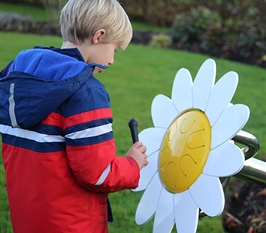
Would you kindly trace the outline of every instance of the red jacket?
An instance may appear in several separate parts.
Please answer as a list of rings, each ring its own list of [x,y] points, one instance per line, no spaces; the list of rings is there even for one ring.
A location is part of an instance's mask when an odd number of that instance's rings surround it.
[[[60,49],[34,49],[20,53],[10,66],[1,72],[0,83],[1,98],[0,131],[2,135],[2,153],[6,174],[7,190],[14,233],[102,233],[107,232],[107,199],[108,193],[137,187],[139,178],[139,169],[137,164],[132,158],[117,157],[112,128],[112,116],[108,94],[102,84],[91,75],[95,65],[86,65],[77,49],[64,50]]]

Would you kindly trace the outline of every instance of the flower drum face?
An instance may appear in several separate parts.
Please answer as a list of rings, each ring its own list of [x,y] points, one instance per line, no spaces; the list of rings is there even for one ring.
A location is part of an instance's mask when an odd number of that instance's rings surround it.
[[[166,133],[162,143],[159,158],[159,174],[162,182],[167,190],[173,193],[180,193],[186,191],[195,182],[202,172],[207,160],[210,151],[211,133],[211,128],[207,116],[201,111],[196,109],[192,109],[183,113],[174,120]]]
[[[141,176],[138,188],[132,191],[144,191],[136,212],[136,223],[140,225],[147,223],[154,215],[153,233],[170,233],[175,223],[178,233],[196,232],[200,209],[210,216],[216,216],[222,213],[224,206],[224,195],[220,179],[238,173],[244,165],[244,155],[231,139],[243,128],[249,117],[249,108],[242,104],[231,104],[238,82],[238,75],[231,71],[227,73],[214,85],[216,73],[216,63],[211,59],[207,59],[200,68],[193,82],[189,71],[183,68],[177,72],[173,85],[171,99],[163,95],[157,95],[152,102],[151,110],[154,127],[142,130],[139,135],[139,140],[146,144],[149,164],[141,170]]]

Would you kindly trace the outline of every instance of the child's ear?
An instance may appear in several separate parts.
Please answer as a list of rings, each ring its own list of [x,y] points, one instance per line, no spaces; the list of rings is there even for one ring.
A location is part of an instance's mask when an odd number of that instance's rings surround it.
[[[95,44],[96,44],[100,43],[103,37],[106,33],[107,32],[103,29],[100,29],[96,31],[92,38],[92,42]]]

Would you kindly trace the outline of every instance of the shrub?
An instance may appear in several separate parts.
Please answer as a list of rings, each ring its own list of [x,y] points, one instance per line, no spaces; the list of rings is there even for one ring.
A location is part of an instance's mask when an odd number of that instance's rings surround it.
[[[265,25],[265,15],[262,15],[262,12],[257,8],[250,8],[250,9],[247,13],[247,18],[250,20],[243,20],[239,22],[238,26],[238,30],[236,42],[236,46],[241,54],[246,55],[251,54],[249,53],[265,55],[266,53],[266,29],[264,23]]]
[[[150,43],[150,46],[154,48],[167,48],[171,46],[172,42],[172,40],[170,36],[165,34],[158,34],[156,35],[157,34],[153,35]]]
[[[17,31],[21,31],[22,29],[26,30],[30,28],[35,24],[35,19],[34,21],[31,17],[25,16],[20,15],[15,13],[11,13],[1,12],[0,17],[0,26],[1,30],[5,31],[6,30]]]
[[[42,7],[42,5],[41,0],[4,0],[0,1],[3,2],[11,4],[18,4],[25,5],[29,5],[37,7]]]
[[[131,20],[145,22],[160,26],[166,27],[167,26],[171,26],[177,12],[183,10],[183,4],[178,3],[173,0],[120,0],[121,3],[124,8],[129,15]]]
[[[211,41],[214,39],[210,37],[216,32],[219,36],[219,30],[221,29],[221,25],[219,16],[207,8],[200,6],[200,7],[191,9],[190,12],[181,13],[177,14],[175,19],[171,28],[171,35],[174,42],[180,42],[185,43],[198,42],[202,40],[203,38],[207,41]]]

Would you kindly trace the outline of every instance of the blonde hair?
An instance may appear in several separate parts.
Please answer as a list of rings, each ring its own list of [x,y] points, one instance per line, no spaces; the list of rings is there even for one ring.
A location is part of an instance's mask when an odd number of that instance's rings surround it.
[[[79,45],[86,39],[90,36],[93,36],[97,30],[101,29],[105,29],[106,33],[100,42],[105,43],[116,43],[121,49],[125,49],[128,45],[132,37],[132,27],[129,19],[126,13],[120,4],[117,0],[69,0],[63,8],[61,12],[60,23],[61,33],[64,41],[68,41],[73,43]]]

